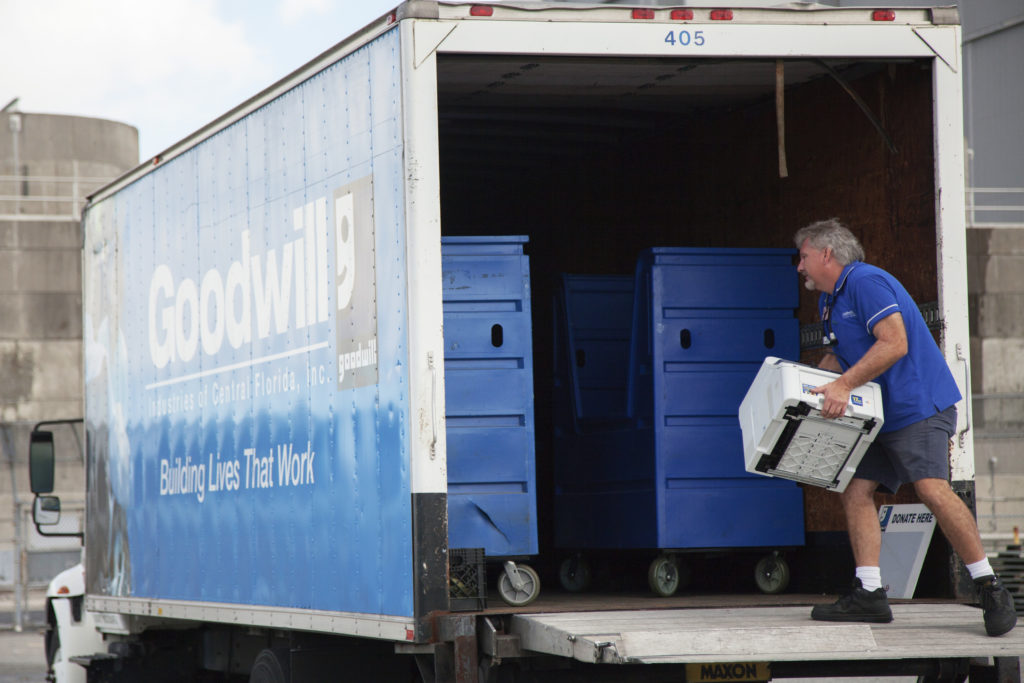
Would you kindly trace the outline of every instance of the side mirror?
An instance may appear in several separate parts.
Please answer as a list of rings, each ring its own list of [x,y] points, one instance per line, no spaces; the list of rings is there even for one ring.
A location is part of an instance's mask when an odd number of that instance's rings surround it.
[[[61,507],[59,498],[55,496],[37,496],[34,502],[33,511],[33,521],[38,526],[47,526],[59,524]]]
[[[53,438],[53,433],[48,431],[32,431],[30,439],[29,465],[30,469],[30,489],[35,494],[42,494],[51,493],[54,488],[54,476],[55,462]]]

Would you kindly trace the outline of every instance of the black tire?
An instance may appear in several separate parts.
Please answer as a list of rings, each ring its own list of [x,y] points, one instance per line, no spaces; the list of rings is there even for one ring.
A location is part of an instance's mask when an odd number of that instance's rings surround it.
[[[651,562],[648,572],[648,584],[653,593],[661,597],[670,597],[676,592],[681,583],[681,576],[678,564],[674,558],[666,555],[660,555]]]
[[[758,588],[765,594],[779,594],[786,590],[790,582],[791,572],[788,563],[779,555],[774,553],[760,559],[755,568],[755,581]]]
[[[286,648],[263,649],[254,661],[249,678],[249,683],[290,683],[291,679],[290,672],[290,651]]]
[[[44,644],[46,660],[49,669],[52,669],[55,659],[61,648],[60,639],[55,617],[53,615],[52,608],[50,608],[50,618],[48,622],[46,631],[44,633]]]
[[[560,583],[566,591],[574,593],[582,592],[588,589],[592,582],[592,572],[589,561],[583,555],[576,555],[564,560],[560,566],[559,577]]]

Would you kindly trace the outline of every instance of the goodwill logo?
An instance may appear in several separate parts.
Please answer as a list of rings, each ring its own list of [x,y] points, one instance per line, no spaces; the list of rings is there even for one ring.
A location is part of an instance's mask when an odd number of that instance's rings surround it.
[[[267,227],[269,239],[282,236],[281,242],[258,251],[250,229],[241,229],[237,251],[226,267],[212,267],[196,278],[163,262],[155,266],[148,288],[148,352],[154,367],[172,376],[147,385],[149,417],[154,418],[211,406],[299,392],[330,381],[341,391],[378,383],[375,251],[372,178],[368,176],[292,209],[290,225]],[[264,453],[243,445],[237,454],[211,453],[201,460],[162,459],[160,465],[160,495],[192,494],[202,503],[207,492],[315,484],[315,453],[308,444],[273,443]],[[255,348],[244,361],[218,363],[217,355],[227,349]],[[292,333],[300,331],[301,347],[290,343]],[[333,346],[335,364],[323,354]],[[305,358],[305,371],[296,363],[296,357]],[[332,312],[336,334],[331,334]]]
[[[169,264],[157,264],[150,282],[148,301],[148,338],[150,357],[156,369],[192,362],[198,355],[217,356],[226,342],[234,349],[277,335],[328,322],[328,200],[324,196],[293,210],[291,232],[295,239],[261,253],[254,253],[249,230],[242,230],[239,253],[226,269],[211,268],[197,281],[188,277],[178,279]],[[337,320],[338,386],[350,388],[377,382],[376,327],[376,295],[372,180],[366,178],[333,191],[336,316]],[[289,234],[289,230],[270,230],[269,234]],[[250,365],[259,365],[263,359],[254,359]],[[356,369],[365,371],[348,378]],[[312,339],[324,333],[310,332]]]

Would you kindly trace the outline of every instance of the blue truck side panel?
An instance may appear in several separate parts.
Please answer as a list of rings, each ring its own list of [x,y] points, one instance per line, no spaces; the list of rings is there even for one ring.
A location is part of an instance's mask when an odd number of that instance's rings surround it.
[[[390,31],[88,210],[86,218],[85,313],[89,499],[87,542],[89,591],[97,594],[404,616],[413,616],[409,414],[403,159],[398,31]]]

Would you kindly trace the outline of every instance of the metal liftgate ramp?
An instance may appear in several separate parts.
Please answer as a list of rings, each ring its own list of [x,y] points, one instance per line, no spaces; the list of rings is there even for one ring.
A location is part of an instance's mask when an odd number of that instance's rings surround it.
[[[588,663],[625,664],[670,664],[695,663],[877,661],[991,657],[1018,657],[1024,654],[1024,629],[1019,628],[997,639],[986,636],[980,609],[960,604],[913,603],[893,605],[894,621],[890,624],[842,624],[811,621],[809,606],[713,608],[520,614],[511,617],[510,632],[518,636],[520,649],[569,658]]]

